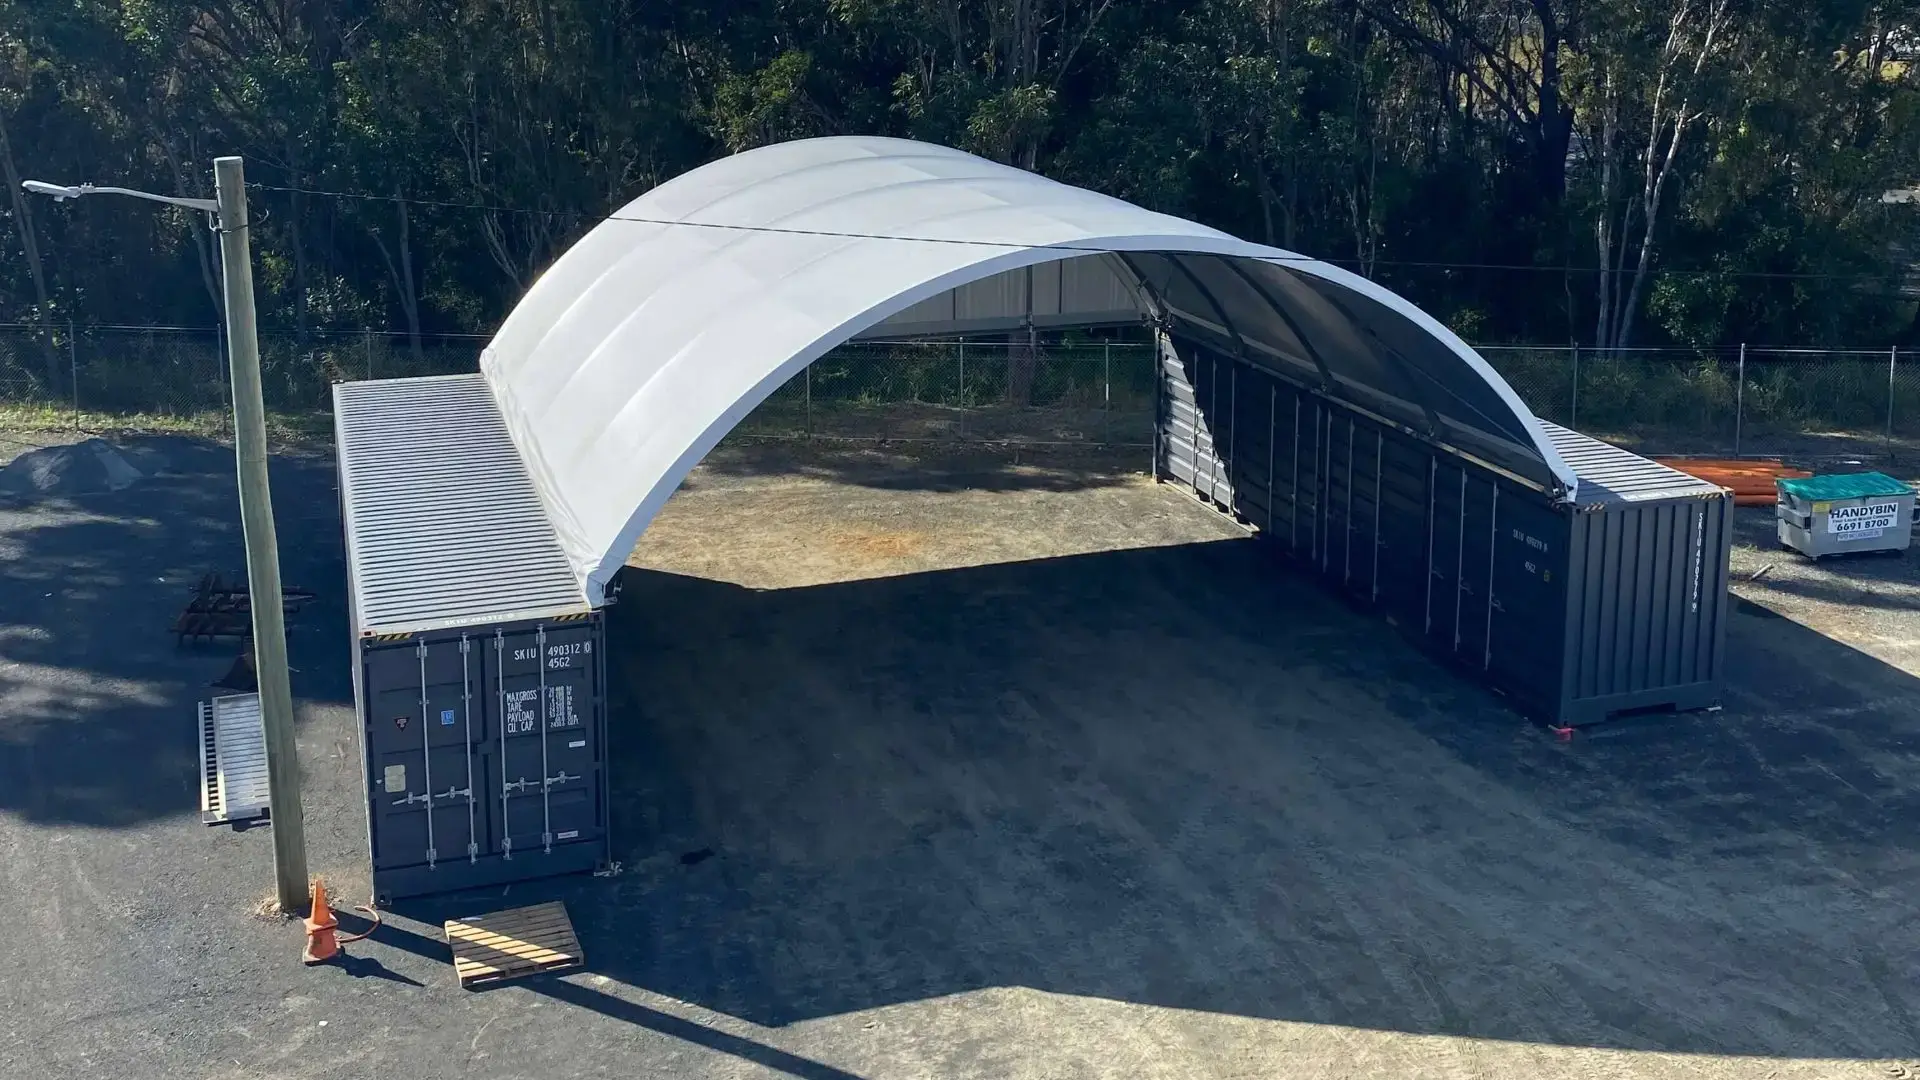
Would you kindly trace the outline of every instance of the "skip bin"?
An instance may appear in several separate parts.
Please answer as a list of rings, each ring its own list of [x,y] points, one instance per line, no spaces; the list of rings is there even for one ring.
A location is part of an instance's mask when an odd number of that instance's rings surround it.
[[[1542,422],[1542,430],[1578,477],[1577,489],[1562,499],[1475,455],[1247,360],[1185,340],[1163,354],[1156,473],[1255,528],[1276,555],[1360,607],[1378,613],[1422,647],[1499,692],[1523,713],[1557,724],[1587,724],[1628,710],[1711,708],[1721,698],[1733,501],[1726,490],[1568,429]]]
[[[334,387],[342,508],[346,532],[355,680],[374,892],[377,902],[600,868],[607,860],[605,637],[603,615],[586,603],[480,375],[345,383]]]
[[[1814,558],[1835,554],[1905,550],[1910,544],[1916,492],[1909,485],[1881,472],[1777,480],[1777,531],[1780,544]]]

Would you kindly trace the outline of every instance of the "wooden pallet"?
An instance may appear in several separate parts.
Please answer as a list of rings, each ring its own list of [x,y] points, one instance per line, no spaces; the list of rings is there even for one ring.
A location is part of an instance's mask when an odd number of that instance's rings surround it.
[[[571,970],[585,962],[575,932],[562,902],[550,902],[446,922],[443,927],[454,958],[455,971],[460,987],[474,989],[529,975]]]

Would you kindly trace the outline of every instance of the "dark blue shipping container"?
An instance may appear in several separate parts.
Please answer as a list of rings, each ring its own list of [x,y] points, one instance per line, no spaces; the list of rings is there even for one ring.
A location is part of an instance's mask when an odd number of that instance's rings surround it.
[[[1204,344],[1168,341],[1164,347],[1155,461],[1157,474],[1255,528],[1277,553],[1363,608],[1376,611],[1427,649],[1474,673],[1523,712],[1552,723],[1580,725],[1635,709],[1705,709],[1721,702],[1733,503],[1726,490],[1552,423],[1543,429],[1580,480],[1568,501],[1487,460]]]
[[[376,902],[597,869],[608,860],[604,617],[585,601],[490,395],[479,375],[341,383],[334,398],[351,606],[356,704],[359,712],[372,878]]]

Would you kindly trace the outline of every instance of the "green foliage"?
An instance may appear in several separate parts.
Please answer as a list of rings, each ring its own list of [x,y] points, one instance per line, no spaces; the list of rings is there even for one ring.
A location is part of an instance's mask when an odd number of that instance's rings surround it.
[[[437,331],[487,331],[564,246],[636,195],[715,156],[790,138],[863,131],[940,141],[1345,265],[1401,291],[1478,340],[1591,340],[1600,297],[1594,234],[1602,219],[1625,227],[1624,282],[1642,246],[1650,254],[1632,343],[1708,349],[1733,343],[1920,344],[1920,320],[1899,289],[1920,253],[1920,206],[1881,204],[1883,190],[1920,185],[1920,1],[1746,0],[1713,38],[1697,32],[1712,0],[746,0],[643,3],[590,0],[357,0],[295,5],[197,0],[63,0],[0,5],[0,117],[20,175],[204,194],[211,156],[244,153],[253,181],[263,323],[300,332],[370,323]],[[23,218],[1,199],[0,319],[210,325],[218,313],[213,238],[194,216],[123,204],[31,205]],[[1648,166],[1668,160],[1663,130],[1686,114],[1653,220],[1636,208]],[[368,199],[298,194],[284,188],[352,192]],[[38,240],[41,289],[24,240]],[[1601,162],[1617,165],[1617,184],[1601,183]]]

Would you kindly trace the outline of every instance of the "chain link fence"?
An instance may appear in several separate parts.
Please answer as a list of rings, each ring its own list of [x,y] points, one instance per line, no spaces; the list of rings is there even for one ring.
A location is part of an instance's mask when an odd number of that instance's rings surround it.
[[[1583,348],[1498,346],[1479,350],[1539,417],[1652,453],[1739,456],[1774,455],[1894,460],[1920,450],[1920,351],[1874,350],[1763,349],[1740,346],[1708,350],[1614,350],[1605,353]]]
[[[230,435],[231,413],[223,334],[217,329],[166,327],[0,327],[0,426],[20,430],[42,429],[179,431],[219,438]],[[263,395],[271,424],[281,436],[330,431],[331,384],[345,380],[473,372],[485,339],[477,336],[412,336],[373,331],[311,331],[306,333],[262,332],[259,338]]]
[[[1920,352],[1730,348],[1707,350],[1593,350],[1574,347],[1488,346],[1480,350],[1538,416],[1652,453],[1888,457],[1920,453]],[[1144,446],[1153,441],[1155,362],[1152,345],[1135,342],[1046,343],[999,338],[986,340],[856,342],[837,348],[792,377],[736,429],[748,437],[889,441]],[[0,430],[176,430],[223,438],[230,433],[229,395],[222,336],[216,329],[149,327],[0,327]],[[263,387],[271,424],[281,438],[327,437],[331,383],[347,380],[475,372],[485,337],[362,331],[263,332],[260,337]]]
[[[1133,343],[1058,344],[1034,347],[1022,342],[877,342],[843,344],[791,378],[735,430],[749,436],[914,442],[1019,443],[1033,445],[1151,445],[1154,419],[1154,351],[1150,345]]]
[[[746,436],[880,441],[1148,445],[1152,438],[1154,361],[1150,345],[1129,343],[1034,346],[1001,342],[858,342],[839,347],[791,378],[737,429]],[[212,329],[141,327],[32,328],[0,326],[0,427],[90,430],[180,430],[224,438],[231,424],[222,334]],[[270,421],[281,437],[323,436],[330,431],[330,385],[336,381],[476,372],[484,338],[351,332],[260,333],[263,391]]]

